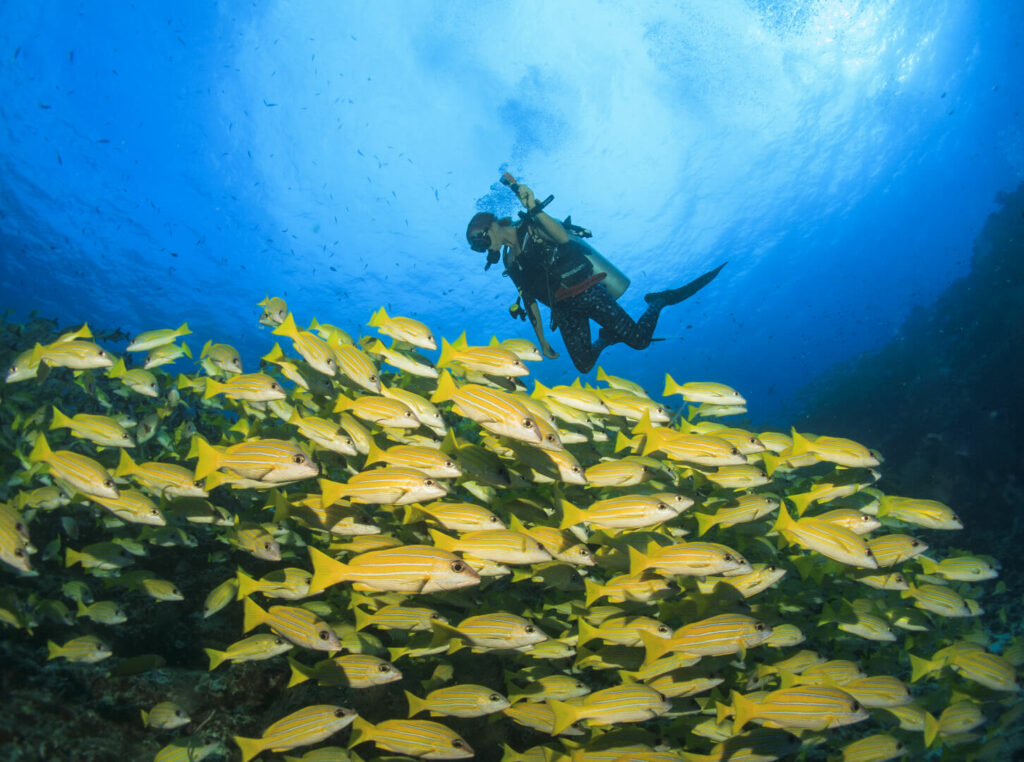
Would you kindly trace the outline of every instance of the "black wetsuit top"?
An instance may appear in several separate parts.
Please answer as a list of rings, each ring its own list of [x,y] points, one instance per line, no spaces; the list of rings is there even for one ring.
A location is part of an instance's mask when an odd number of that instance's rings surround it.
[[[542,234],[531,229],[531,223],[527,220],[517,226],[516,231],[521,253],[505,270],[522,294],[526,304],[536,301],[550,307],[554,302],[554,294],[561,288],[576,284],[590,276],[594,268],[580,246],[574,245],[572,237],[567,244],[558,244],[544,238]]]

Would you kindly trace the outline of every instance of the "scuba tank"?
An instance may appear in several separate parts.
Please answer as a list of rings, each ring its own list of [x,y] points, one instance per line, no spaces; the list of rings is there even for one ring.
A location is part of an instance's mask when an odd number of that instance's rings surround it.
[[[600,253],[573,231],[574,227],[568,219],[564,225],[570,234],[570,241],[562,246],[574,248],[586,257],[592,265],[594,274],[605,273],[605,277],[602,282],[611,297],[617,301],[630,285],[630,279],[611,263]]]
[[[610,296],[617,300],[626,290],[630,284],[630,279],[626,276],[599,252],[587,243],[584,239],[592,237],[592,231],[572,224],[570,215],[561,223],[569,235],[569,242],[562,246],[573,249],[587,258],[593,267],[593,274],[605,273],[603,282]],[[525,219],[542,210],[555,198],[549,195],[546,199],[535,206],[531,213],[519,213],[520,217]],[[518,183],[512,175],[505,171],[501,178],[501,182],[515,192],[518,188]]]

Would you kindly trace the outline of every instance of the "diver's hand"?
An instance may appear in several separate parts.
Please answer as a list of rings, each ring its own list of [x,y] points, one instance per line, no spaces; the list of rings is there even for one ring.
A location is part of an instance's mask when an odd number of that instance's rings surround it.
[[[544,356],[548,359],[558,359],[560,355],[550,344],[546,344],[541,347]]]
[[[529,211],[536,205],[535,193],[527,186],[519,184],[517,191],[517,194],[521,202],[526,210]]]

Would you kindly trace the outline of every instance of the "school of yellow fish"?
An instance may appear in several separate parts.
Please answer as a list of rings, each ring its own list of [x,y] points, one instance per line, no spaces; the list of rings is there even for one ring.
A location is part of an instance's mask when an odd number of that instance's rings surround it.
[[[527,386],[528,364],[542,359],[535,345],[518,337],[479,345],[436,339],[426,324],[378,309],[364,338],[315,320],[303,331],[282,298],[267,297],[259,318],[277,340],[254,371],[231,345],[208,342],[193,362],[187,325],[142,333],[115,357],[86,326],[21,347],[9,358],[2,410],[11,453],[0,512],[0,627],[31,632],[44,620],[64,622],[67,637],[39,643],[40,660],[68,660],[82,670],[104,670],[120,658],[103,634],[132,621],[132,595],[239,622],[236,641],[206,647],[210,671],[257,661],[290,674],[289,687],[314,683],[335,699],[284,712],[269,727],[238,727],[233,737],[205,739],[187,732],[204,706],[179,707],[172,697],[140,712],[146,728],[183,733],[155,754],[159,762],[223,756],[243,761],[287,753],[286,760],[455,759],[561,762],[745,761],[803,757],[865,762],[900,758],[1004,759],[1006,738],[1022,717],[1017,668],[1024,660],[1024,642],[985,630],[984,596],[999,590],[997,560],[965,551],[929,552],[927,541],[963,527],[954,510],[935,500],[887,494],[879,488],[881,455],[854,440],[805,432],[751,432],[722,422],[746,411],[744,396],[724,384],[666,378],[663,403],[629,380],[597,371],[597,385]],[[145,570],[147,555],[213,542],[230,544],[231,552],[202,573],[219,575],[203,601],[184,597],[179,582]],[[346,706],[346,698],[367,690],[393,691],[408,713],[389,717]],[[62,599],[25,594],[42,577],[61,581]],[[61,532],[54,517],[72,517],[91,531]],[[189,364],[189,372],[173,374],[161,366]],[[75,536],[104,538],[76,545]]]

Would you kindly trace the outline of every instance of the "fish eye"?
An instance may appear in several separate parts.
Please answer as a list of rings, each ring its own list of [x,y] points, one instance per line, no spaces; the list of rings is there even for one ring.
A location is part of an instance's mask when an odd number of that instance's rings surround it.
[[[106,355],[106,354],[103,350],[99,350],[98,352],[98,356],[103,357],[107,356]]]
[[[15,557],[22,558],[26,555],[23,548],[19,547],[14,549],[13,554]]]
[[[443,464],[445,468],[454,468],[456,465],[454,461],[450,460],[446,460]]]
[[[281,389],[280,385],[273,381],[270,385],[271,390],[276,391],[280,391]]]
[[[660,510],[671,510],[671,509],[667,504],[663,503],[659,503],[657,507],[659,511]]]
[[[433,479],[425,479],[423,483],[425,485],[423,486],[431,487],[435,485],[435,483]]]
[[[304,456],[300,454],[295,454],[292,459],[295,464],[301,464],[305,460]]]
[[[860,711],[861,707],[860,703],[858,701],[854,700],[851,705],[851,709],[855,712]]]
[[[723,555],[723,561],[731,562],[734,561],[732,555],[727,553]]]
[[[866,555],[869,557],[874,557],[874,555],[871,549],[870,548],[866,550]]]
[[[285,641],[282,637],[279,637],[275,638],[274,643],[276,645],[284,645]]]
[[[382,673],[388,672],[391,668],[390,664],[385,662],[378,665],[378,671]]]
[[[660,634],[661,633],[669,632],[669,628],[665,625],[664,626],[663,624],[658,626],[657,630]]]
[[[453,572],[462,573],[466,568],[464,563],[460,561],[456,561],[451,563],[450,568]]]
[[[738,455],[740,454],[737,448],[733,447],[732,449],[731,447],[730,453],[734,455]]]
[[[765,629],[765,624],[761,622],[757,622],[755,626],[755,630],[760,631],[764,631]]]
[[[461,749],[465,747],[465,744],[460,740],[456,739],[451,742],[453,747],[456,748]]]
[[[346,709],[339,707],[334,710],[334,716],[340,718],[346,716]]]
[[[176,587],[172,587],[171,590],[172,594],[176,595],[180,595],[180,591]]]
[[[104,485],[108,487],[113,487],[114,483],[112,479],[108,479],[104,481]]]
[[[524,627],[524,631],[529,634],[531,634],[535,632],[535,627],[532,625],[528,625]]]
[[[330,367],[332,367],[335,365],[335,361],[331,358],[327,358],[326,362],[325,364]]]
[[[495,523],[499,520],[497,516],[493,516],[493,514],[489,519],[489,520],[491,523]]]
[[[201,487],[201,480],[194,480],[193,483],[193,485],[197,487]]]
[[[501,700],[501,696],[495,693],[496,694],[491,694],[488,698],[488,700],[496,702]]]
[[[182,717],[185,715],[184,714],[181,709],[175,709],[174,714],[178,717]]]
[[[264,544],[264,548],[269,551],[270,549],[271,551],[271,545],[269,542],[265,542]]]
[[[525,418],[522,422],[522,427],[529,429],[534,427],[534,423],[530,418]]]
[[[330,637],[326,630],[320,630],[316,633],[320,640],[327,641]]]

